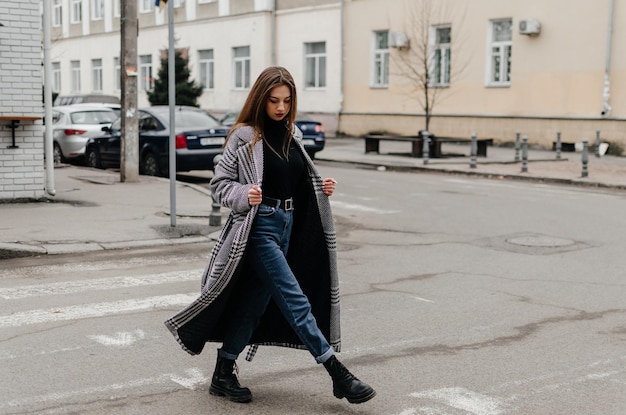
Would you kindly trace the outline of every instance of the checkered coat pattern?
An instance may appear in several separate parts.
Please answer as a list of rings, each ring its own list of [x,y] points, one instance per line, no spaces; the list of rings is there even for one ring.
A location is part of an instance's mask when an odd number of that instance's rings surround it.
[[[224,206],[231,210],[213,250],[202,277],[201,293],[195,301],[164,323],[185,351],[193,355],[200,353],[207,342],[221,342],[228,322],[228,316],[243,280],[242,274],[254,272],[246,263],[245,256],[248,237],[259,206],[249,207],[247,192],[255,184],[263,185],[263,143],[259,141],[251,147],[254,131],[252,127],[244,126],[236,129],[229,138],[211,184],[214,197]],[[294,139],[304,158],[308,174],[306,188],[294,195],[294,223],[287,259],[311,305],[319,327],[335,350],[340,352],[340,315],[339,286],[336,259],[336,237],[329,200],[322,190],[322,180],[315,166],[304,150],[301,140],[303,134],[294,126]],[[252,346],[247,358],[252,359],[258,345],[284,346],[301,349],[305,348],[272,300],[250,342]]]

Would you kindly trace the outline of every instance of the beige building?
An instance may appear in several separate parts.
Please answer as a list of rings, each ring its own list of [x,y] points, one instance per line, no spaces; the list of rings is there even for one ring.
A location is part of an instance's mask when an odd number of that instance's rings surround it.
[[[425,127],[424,88],[419,86],[420,78],[429,73],[428,92],[431,99],[429,130],[436,135],[466,137],[473,133],[502,142],[513,141],[517,131],[529,137],[529,142],[549,146],[560,130],[563,141],[594,140],[599,129],[603,140],[626,146],[626,50],[620,47],[626,33],[626,8],[613,0],[472,0],[174,0],[176,47],[188,51],[192,77],[205,87],[199,106],[218,114],[240,107],[255,76],[265,67],[274,63],[288,67],[298,81],[300,110],[316,113],[326,123],[327,131],[359,136],[376,130],[412,136]],[[86,93],[119,94],[120,6],[119,0],[53,0],[53,90],[63,94]],[[144,91],[151,88],[159,67],[161,52],[167,48],[167,11],[154,6],[154,0],[138,0],[139,28],[138,44],[140,83],[139,106],[149,105]]]
[[[603,140],[626,144],[626,49],[622,48],[626,34],[626,6],[611,0],[559,0],[547,1],[483,0],[470,2],[458,0],[355,0],[345,2],[345,68],[344,103],[340,120],[340,130],[357,136],[374,130],[413,135],[424,128],[424,88],[416,87],[416,79],[403,63],[412,59],[412,69],[424,75],[422,58],[427,55],[430,74],[430,93],[436,96],[429,130],[438,135],[469,137],[473,131],[482,137],[505,141],[514,141],[516,130],[529,137],[529,142],[550,146],[560,130],[564,141],[579,141],[585,137],[593,141],[599,129]],[[430,12],[423,13],[423,5],[431,5]]]

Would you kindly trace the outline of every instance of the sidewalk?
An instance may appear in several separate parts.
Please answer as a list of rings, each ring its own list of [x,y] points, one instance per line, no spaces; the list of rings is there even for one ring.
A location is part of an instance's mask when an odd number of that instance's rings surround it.
[[[56,195],[43,202],[13,203],[0,203],[0,259],[49,254],[60,254],[190,243],[211,242],[220,226],[208,226],[212,200],[208,190],[197,185],[176,182],[176,227],[171,227],[170,206],[170,184],[168,179],[142,176],[138,183],[120,183],[118,172],[73,166],[62,166],[54,170]],[[470,167],[469,146],[446,144],[442,148],[445,158],[430,159],[426,165],[422,158],[413,158],[408,155],[410,143],[384,142],[380,145],[381,154],[365,154],[363,138],[329,138],[325,149],[316,156],[320,162],[351,163],[381,170],[398,170],[467,175],[568,184],[626,190],[626,157],[605,156],[598,158],[593,154],[589,154],[588,177],[582,178],[581,153],[562,153],[559,161],[554,152],[531,150],[528,155],[527,172],[521,173],[522,163],[514,161],[515,151],[511,148],[488,147],[487,157],[478,157],[476,167]]]

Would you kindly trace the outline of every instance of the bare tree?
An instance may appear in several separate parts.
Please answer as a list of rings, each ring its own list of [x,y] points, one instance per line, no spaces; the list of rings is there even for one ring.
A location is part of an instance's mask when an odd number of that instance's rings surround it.
[[[406,31],[401,33],[390,33],[390,42],[398,48],[398,52],[392,55],[393,69],[394,74],[407,79],[412,87],[406,92],[417,100],[424,114],[425,120],[425,130],[429,131],[431,118],[436,105],[440,100],[450,93],[450,85],[454,79],[457,79],[467,66],[468,62],[460,62],[458,58],[459,54],[453,52],[459,49],[461,44],[461,38],[457,33],[461,33],[462,13],[457,8],[454,15],[446,7],[445,2],[438,0],[406,0],[407,18]],[[456,23],[453,32],[452,21],[453,16],[457,16]],[[454,55],[456,60],[451,61]],[[402,39],[405,34],[407,39]]]

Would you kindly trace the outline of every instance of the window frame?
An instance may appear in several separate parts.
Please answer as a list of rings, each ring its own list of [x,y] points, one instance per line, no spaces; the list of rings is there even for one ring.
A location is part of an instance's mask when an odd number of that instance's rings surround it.
[[[52,69],[52,83],[51,88],[53,92],[57,92],[57,93],[61,91],[61,63],[59,62],[53,62],[51,63]]]
[[[141,0],[140,3],[140,8],[139,12],[142,13],[149,13],[154,11],[155,7],[155,1],[153,0]]]
[[[58,27],[62,26],[62,0],[53,0],[52,9],[52,26],[54,27]]]
[[[152,55],[139,55],[139,76],[140,74],[139,82],[139,86],[141,90],[146,91],[152,91],[154,87],[153,72]]]
[[[113,62],[113,70],[114,78],[113,80],[114,90],[119,91],[121,91],[121,61],[120,57],[114,57]]]
[[[232,48],[233,61],[232,60],[233,68],[233,90],[246,90],[250,88],[250,68],[251,64],[250,51],[250,46],[241,46]],[[237,51],[245,52],[247,49],[247,56],[237,56]],[[238,71],[239,67],[242,70]],[[240,76],[237,75],[239,71]]]
[[[310,90],[325,89],[327,86],[327,62],[326,41],[319,41],[315,42],[304,42],[304,88]],[[325,51],[321,52],[314,52],[313,50],[315,45],[323,45]],[[313,74],[308,72],[313,68]],[[311,61],[312,65],[312,68],[308,66]]]
[[[198,51],[199,79],[200,85],[205,89],[210,90],[214,90],[214,80],[215,74],[214,67],[215,69],[214,49],[203,49]],[[210,53],[210,57],[203,57],[202,55],[204,51],[208,56]]]
[[[103,66],[101,58],[96,58],[91,60],[92,78],[92,92],[103,92]]]
[[[434,87],[449,87],[451,82],[451,53],[452,37],[451,24],[443,24],[439,25],[431,26],[431,33],[430,37],[431,41],[430,49],[429,74],[429,86]],[[439,31],[445,29],[449,30],[449,42],[440,42],[438,37]],[[444,53],[439,53],[440,51],[444,51]]]
[[[489,23],[487,65],[488,70],[487,75],[487,86],[492,87],[508,87],[511,85],[512,41],[513,29],[512,18],[490,20]],[[506,40],[496,40],[494,35],[497,24],[508,23],[510,30],[510,39]],[[496,65],[495,59],[499,57],[499,67],[497,71],[495,67]],[[500,78],[496,80],[496,74]]]
[[[371,63],[370,86],[372,88],[388,88],[389,84],[389,57],[390,47],[389,43],[390,37],[390,30],[378,30],[372,32],[372,50]],[[386,48],[382,47],[378,36],[383,34],[386,34]]]
[[[70,23],[73,24],[81,23],[82,21],[82,0],[70,0]]]
[[[81,93],[81,75],[80,60],[70,60],[71,74],[71,91],[75,93]]]
[[[91,19],[92,21],[96,21],[103,20],[104,18],[104,0],[91,0]]]

